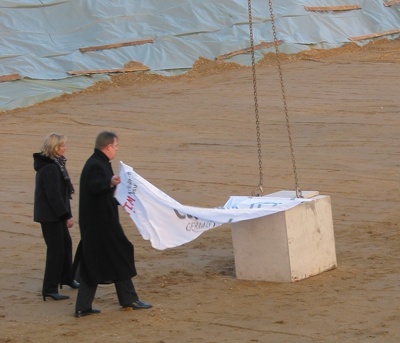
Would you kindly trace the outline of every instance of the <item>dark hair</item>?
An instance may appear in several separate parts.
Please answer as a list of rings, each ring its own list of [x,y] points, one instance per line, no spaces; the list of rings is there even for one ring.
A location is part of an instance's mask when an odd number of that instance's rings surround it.
[[[96,139],[95,146],[95,148],[101,150],[107,146],[107,145],[115,143],[114,142],[114,138],[118,139],[118,137],[114,132],[108,131],[104,131],[99,133]]]

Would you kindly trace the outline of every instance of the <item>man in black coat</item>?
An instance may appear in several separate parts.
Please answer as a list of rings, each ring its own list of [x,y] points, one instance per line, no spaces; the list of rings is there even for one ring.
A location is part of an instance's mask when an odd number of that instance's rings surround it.
[[[134,248],[131,242],[127,238],[119,221],[118,203],[114,196],[115,189],[120,182],[119,176],[113,173],[111,162],[118,150],[118,138],[116,134],[107,130],[98,134],[93,155],[87,161],[82,171],[80,182],[79,220],[81,236],[81,241],[77,250],[76,262],[79,263],[80,285],[76,301],[75,316],[80,317],[101,312],[91,307],[99,283],[114,283],[120,305],[125,309],[147,309],[152,307],[151,305],[140,301],[133,284],[131,278],[137,275],[134,260]]]

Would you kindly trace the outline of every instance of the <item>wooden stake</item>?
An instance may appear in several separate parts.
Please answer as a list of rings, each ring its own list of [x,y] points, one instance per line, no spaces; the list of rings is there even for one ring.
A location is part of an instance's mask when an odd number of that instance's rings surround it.
[[[372,38],[388,35],[398,33],[400,32],[400,29],[393,29],[395,30],[384,31],[370,34],[359,36],[350,37],[348,38],[352,41],[357,41]]]
[[[118,43],[103,45],[88,47],[84,47],[79,49],[81,53],[87,52],[90,51],[94,51],[112,49],[121,47],[130,46],[141,45],[149,43],[154,43],[154,40],[150,39],[146,39],[146,40],[133,41],[129,42]]]
[[[9,81],[20,80],[21,78],[22,77],[18,74],[7,74],[9,75],[4,75],[0,76],[0,82],[5,82]]]
[[[304,8],[308,11],[316,11],[320,12],[331,11],[348,11],[353,10],[360,9],[362,8],[358,5],[349,5],[345,6],[327,6],[315,7],[305,6]]]
[[[383,2],[386,7],[389,7],[397,3],[400,3],[400,0],[390,0],[392,1]]]
[[[150,68],[143,66],[144,67],[137,66],[139,67],[129,68],[114,69],[94,70],[90,70],[70,71],[66,72],[70,75],[81,75],[98,74],[102,74],[121,73],[131,72],[142,71],[148,71],[149,69]]]
[[[238,55],[251,52],[251,47],[247,48],[239,50],[226,54],[217,56],[215,59],[217,60],[221,60],[225,59]],[[273,46],[275,46],[275,42],[263,42],[259,44],[254,46],[254,50],[257,50],[270,47]],[[279,45],[283,43],[283,41],[277,41],[277,45]]]

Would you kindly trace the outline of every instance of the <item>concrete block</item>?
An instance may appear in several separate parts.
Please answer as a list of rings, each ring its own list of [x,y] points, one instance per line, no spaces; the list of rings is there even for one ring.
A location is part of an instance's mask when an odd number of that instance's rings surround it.
[[[298,281],[337,267],[333,223],[330,197],[314,191],[302,191],[303,197],[311,200],[288,210],[253,220],[247,220],[232,224],[232,234],[235,262],[236,275],[238,279],[277,282],[291,282]],[[281,191],[265,196],[272,197],[296,197],[295,191]]]

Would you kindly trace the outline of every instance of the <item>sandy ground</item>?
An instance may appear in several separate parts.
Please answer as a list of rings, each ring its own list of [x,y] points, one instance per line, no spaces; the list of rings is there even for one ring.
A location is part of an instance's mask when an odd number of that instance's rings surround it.
[[[381,40],[362,48],[351,45],[337,50],[308,52],[281,58],[299,185],[302,190],[316,190],[331,197],[338,264],[338,268],[295,283],[278,283],[240,280],[236,279],[231,233],[228,225],[206,232],[193,242],[174,249],[156,251],[142,238],[127,215],[120,213],[125,232],[136,246],[138,275],[134,281],[142,300],[153,303],[154,308],[146,311],[120,311],[113,285],[99,287],[93,307],[103,310],[100,315],[77,319],[73,317],[76,290],[63,289],[71,298],[66,301],[43,301],[40,295],[45,255],[45,246],[39,225],[32,221],[34,178],[31,153],[38,151],[45,135],[54,130],[68,136],[68,167],[78,193],[80,169],[92,151],[95,135],[103,129],[113,129],[120,135],[120,151],[114,163],[115,170],[120,159],[152,183],[181,203],[194,206],[211,207],[222,205],[232,195],[249,195],[258,182],[258,166],[251,68],[200,59],[187,76],[170,78],[134,74],[115,76],[112,83],[99,84],[87,91],[0,115],[1,163],[1,273],[0,342],[147,342],[151,343],[200,342],[400,342],[400,305],[399,160],[400,103],[399,90],[400,62],[400,41]],[[268,56],[257,67],[257,77],[264,178],[264,194],[295,187],[277,68],[274,59]],[[79,238],[77,194],[72,202],[77,223],[71,230],[75,248]]]

